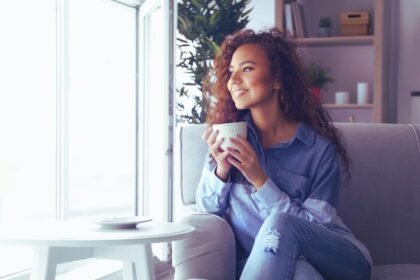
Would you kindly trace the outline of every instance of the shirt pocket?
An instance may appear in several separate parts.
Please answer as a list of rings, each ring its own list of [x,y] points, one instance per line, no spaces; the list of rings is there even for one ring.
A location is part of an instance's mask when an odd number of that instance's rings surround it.
[[[305,176],[296,174],[285,170],[280,168],[276,170],[274,175],[272,179],[276,185],[280,188],[280,190],[284,192],[294,201],[301,201],[301,202],[305,200],[309,194],[310,182],[310,178]]]

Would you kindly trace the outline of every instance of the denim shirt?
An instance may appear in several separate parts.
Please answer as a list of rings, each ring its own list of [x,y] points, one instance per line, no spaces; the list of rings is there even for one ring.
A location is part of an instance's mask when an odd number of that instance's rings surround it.
[[[268,178],[261,188],[257,191],[236,168],[232,167],[227,183],[222,181],[215,175],[216,162],[207,157],[204,166],[200,182],[197,189],[196,200],[199,211],[224,216],[233,228],[236,238],[247,252],[251,251],[254,240],[263,222],[271,212],[278,211],[291,214],[328,228],[341,234],[352,242],[366,258],[368,262],[372,265],[371,257],[366,247],[359,241],[355,237],[338,216],[336,211],[340,185],[340,171],[338,155],[335,144],[315,132],[313,128],[303,122],[299,123],[296,133],[290,140],[280,143],[268,149],[264,149],[249,113],[245,118],[248,126],[247,139],[258,156],[260,164]]]

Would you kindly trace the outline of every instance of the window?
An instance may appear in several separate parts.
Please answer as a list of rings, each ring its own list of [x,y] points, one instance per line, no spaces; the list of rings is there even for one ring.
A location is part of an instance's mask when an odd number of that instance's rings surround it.
[[[63,213],[70,218],[103,215],[133,215],[135,203],[136,135],[136,10],[112,1],[94,0],[70,0],[69,4],[68,23],[68,59],[69,63],[68,74],[68,90],[63,93],[65,99],[63,117],[66,139],[63,149],[69,156],[64,158],[63,165],[68,168],[65,172],[69,182],[62,182],[68,185],[68,209]]]
[[[56,67],[55,44],[56,40],[55,23],[55,4],[51,1],[37,1],[0,1],[0,35],[2,39],[0,46],[0,167],[0,222],[26,218],[42,218],[51,219],[55,217],[56,175],[56,129],[57,125],[56,114]],[[0,266],[0,276],[20,270],[30,265],[32,258],[30,250],[25,247],[9,247],[0,245],[0,258],[3,262]]]
[[[172,111],[169,107],[172,93],[169,89],[170,81],[171,66],[169,55],[170,46],[169,25],[169,1],[157,0],[146,0],[140,9],[139,24],[140,42],[145,42],[140,47],[139,87],[140,107],[145,109],[140,112],[140,129],[144,134],[139,144],[140,152],[143,156],[139,166],[140,185],[144,186],[140,201],[142,201],[141,209],[145,215],[151,215],[155,221],[169,220],[171,203],[169,187],[171,159],[171,131]],[[163,260],[167,256],[166,247],[159,244],[153,244],[153,253]]]
[[[0,1],[0,35],[2,39],[0,46],[0,140],[0,223],[20,219],[92,219],[99,216],[120,215],[134,215],[136,202],[137,150],[138,136],[143,134],[137,132],[138,105],[137,101],[138,9],[121,3],[104,0],[23,0],[19,1]],[[0,245],[0,277],[28,268],[33,260],[29,247],[6,246]]]

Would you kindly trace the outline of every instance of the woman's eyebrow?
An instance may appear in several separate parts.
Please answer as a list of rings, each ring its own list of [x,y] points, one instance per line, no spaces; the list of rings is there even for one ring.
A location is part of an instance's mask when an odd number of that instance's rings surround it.
[[[249,64],[248,63],[256,65],[256,62],[248,60],[246,61],[242,61],[244,62],[239,63],[239,67],[245,64]],[[230,64],[229,69],[233,68],[233,65],[231,65]]]

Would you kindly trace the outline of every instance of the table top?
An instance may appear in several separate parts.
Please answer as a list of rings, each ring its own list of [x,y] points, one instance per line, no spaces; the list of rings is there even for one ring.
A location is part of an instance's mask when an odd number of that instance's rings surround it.
[[[192,226],[176,223],[158,223],[152,222],[142,223],[133,229],[119,229],[105,230],[94,224],[84,222],[62,221],[57,221],[53,222],[33,222],[0,224],[0,243],[7,244],[38,245],[56,247],[73,247],[77,246],[82,247],[105,246],[123,245],[153,243],[172,241],[181,239],[192,233],[196,229]]]

